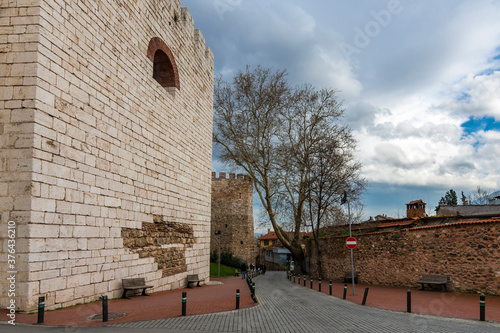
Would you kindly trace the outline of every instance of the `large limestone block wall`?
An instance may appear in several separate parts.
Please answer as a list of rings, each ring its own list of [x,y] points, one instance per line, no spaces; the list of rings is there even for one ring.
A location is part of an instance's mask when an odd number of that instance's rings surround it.
[[[211,239],[211,251],[217,251],[219,247],[219,236],[214,235],[216,230],[221,231],[220,237],[221,249],[229,250],[236,256],[244,260],[248,263],[255,263],[255,245],[253,215],[253,183],[249,176],[240,174],[229,173],[228,178],[226,172],[220,172],[218,178],[215,172],[212,172],[212,198],[211,221],[212,236]]]
[[[359,280],[363,283],[410,287],[417,287],[422,274],[443,274],[449,276],[449,289],[462,292],[487,293],[493,295],[500,295],[500,220],[486,220],[482,221],[456,222],[444,225],[419,227],[398,231],[356,235],[358,246],[353,250],[355,271],[359,274]],[[322,257],[322,270],[325,278],[338,279],[351,270],[350,251],[345,245],[345,237],[320,238]],[[312,271],[316,272],[316,256],[310,261]],[[313,247],[310,253],[316,253]]]
[[[140,276],[155,286],[154,291],[183,287],[187,274],[199,274],[201,278],[209,278],[209,263],[212,109],[213,83],[213,56],[189,13],[177,0],[63,0],[53,1],[31,0],[9,0],[0,3],[0,230],[0,307],[7,306],[7,222],[16,222],[16,309],[26,311],[34,309],[39,296],[45,296],[47,309],[96,300],[100,294],[119,297],[122,278]],[[162,86],[153,76],[153,62],[148,55],[148,45],[154,37],[164,42],[173,59],[178,88]],[[134,231],[163,239],[145,242],[158,248],[154,251],[142,251],[130,238]],[[175,264],[160,262],[154,254],[166,249]],[[173,235],[176,230],[183,230],[180,236]]]

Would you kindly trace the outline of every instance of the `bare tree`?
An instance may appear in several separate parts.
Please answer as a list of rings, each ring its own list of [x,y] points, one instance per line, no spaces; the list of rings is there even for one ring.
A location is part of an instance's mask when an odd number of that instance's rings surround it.
[[[287,83],[285,70],[273,72],[269,69],[258,67],[252,70],[248,66],[245,71],[238,71],[230,84],[220,78],[216,80],[214,96],[214,141],[218,150],[219,158],[224,162],[241,168],[253,178],[256,191],[275,231],[277,236],[284,246],[289,249],[298,267],[305,273],[305,256],[301,244],[301,232],[306,226],[308,208],[310,223],[313,210],[315,215],[315,230],[318,230],[334,202],[338,202],[340,190],[358,191],[362,188],[352,184],[363,182],[359,176],[360,165],[355,161],[352,152],[356,145],[348,127],[337,124],[344,111],[336,99],[335,91],[326,89],[318,91],[310,86],[293,88]],[[284,232],[283,223],[287,216],[291,217],[290,233]],[[324,167],[317,167],[320,161]]]
[[[340,213],[338,204],[341,200],[341,194],[345,191],[348,195],[350,201],[358,201],[359,197],[365,186],[364,180],[360,177],[361,165],[359,162],[355,162],[353,156],[353,149],[355,146],[355,142],[348,129],[344,127],[338,131],[336,137],[328,137],[325,143],[318,145],[317,150],[311,160],[308,187],[309,192],[307,205],[309,214],[305,220],[310,222],[312,229],[313,238],[315,242],[316,256],[319,277],[323,278],[321,263],[321,249],[319,245],[319,239],[321,227],[331,223],[330,221],[335,220]]]
[[[488,193],[485,189],[484,191],[480,186],[477,186],[476,191],[475,191],[468,196],[468,201],[470,205],[487,205],[488,203]]]

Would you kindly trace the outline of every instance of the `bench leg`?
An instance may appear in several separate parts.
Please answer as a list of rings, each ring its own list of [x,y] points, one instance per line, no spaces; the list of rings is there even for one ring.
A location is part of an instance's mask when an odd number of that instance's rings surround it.
[[[130,298],[126,297],[126,292],[127,294],[128,289],[124,289],[124,291],[121,298],[124,299],[128,299]]]
[[[421,290],[425,290],[424,283],[421,284],[422,286]]]
[[[447,288],[446,284],[443,284],[443,288],[442,292],[447,292]]]
[[[197,287],[202,287],[200,285],[200,281],[197,282]]]
[[[146,293],[146,288],[144,288],[141,295],[144,296],[151,296],[147,294]]]

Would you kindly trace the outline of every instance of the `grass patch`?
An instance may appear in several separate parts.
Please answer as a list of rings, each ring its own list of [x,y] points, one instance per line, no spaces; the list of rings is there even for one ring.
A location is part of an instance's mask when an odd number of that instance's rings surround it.
[[[235,270],[235,268],[221,264],[220,267],[220,277],[223,277],[234,276]],[[216,263],[212,263],[211,261],[210,266],[210,276],[213,277],[219,277],[218,272],[218,264]],[[240,271],[239,268],[238,271]]]

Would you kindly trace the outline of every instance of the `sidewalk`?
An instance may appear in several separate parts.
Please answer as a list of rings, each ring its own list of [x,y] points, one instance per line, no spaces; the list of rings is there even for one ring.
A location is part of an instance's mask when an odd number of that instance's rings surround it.
[[[240,288],[240,309],[254,306],[246,281],[238,277],[229,277],[227,278],[211,278],[211,281],[218,281],[222,283],[218,285],[204,285],[200,287],[187,288],[170,291],[154,293],[147,297],[141,296],[133,296],[128,299],[109,299],[108,304],[109,320],[106,324],[102,322],[102,318],[91,320],[87,319],[97,314],[102,314],[102,301],[69,307],[62,309],[44,312],[44,325],[60,326],[96,326],[108,324],[175,317],[182,316],[182,292],[187,291],[186,312],[187,316],[197,314],[202,314],[234,310],[236,306],[236,290]],[[28,315],[17,313],[16,318],[16,323],[37,324],[37,313]],[[8,321],[7,312],[4,308],[0,312],[0,321]],[[112,314],[127,314],[124,316],[112,319]]]
[[[51,311],[45,311],[45,325],[82,326],[95,326],[176,317],[181,316],[181,296],[183,291],[187,291],[187,315],[210,313],[234,310],[236,302],[236,289],[240,289],[240,309],[254,306],[246,282],[239,277],[229,277],[227,278],[212,278],[212,281],[221,281],[222,285],[211,285],[157,293],[148,297],[136,296],[128,300],[117,299],[109,300],[109,309],[110,319],[108,323],[103,323],[101,319],[90,320],[86,319],[102,312],[102,302],[97,302]],[[452,292],[442,293],[438,291],[420,291],[412,287],[411,291],[412,301],[412,313],[425,314],[446,317],[479,320],[479,296],[472,294],[456,293]],[[403,312],[407,310],[407,288],[391,287],[359,284],[355,286],[356,296],[352,296],[352,284],[347,284],[347,301],[361,304],[365,288],[369,288],[366,302],[366,306]],[[486,296],[486,321],[492,321],[500,323],[500,296]],[[16,323],[24,323],[35,324],[37,320],[37,313],[29,315],[23,314],[16,314]],[[343,297],[344,284],[335,281],[332,285],[332,295],[338,299]],[[288,281],[283,273],[281,278],[272,283],[278,284],[285,289],[292,288],[293,281]],[[329,294],[329,281],[322,281],[322,293]],[[0,321],[7,321],[6,310],[0,310]],[[301,278],[301,288],[310,289],[310,278],[307,278],[305,288]],[[126,316],[112,319],[113,313],[125,313]],[[318,280],[313,282],[313,289],[318,291]],[[298,286],[297,278],[296,282],[294,288]]]
[[[480,316],[480,310],[479,295],[466,293],[450,292],[443,292],[427,289],[423,291],[418,288],[408,288],[361,284],[355,284],[355,296],[353,296],[352,285],[350,281],[347,285],[346,299],[355,303],[362,304],[365,288],[369,288],[365,305],[371,307],[402,312],[407,312],[407,291],[411,290],[411,312],[417,314],[424,314],[444,317],[479,320]],[[500,296],[486,296],[485,317],[486,321],[500,322]],[[344,290],[344,283],[332,282],[332,296],[342,298]],[[329,294],[329,281],[322,281],[321,292]],[[319,285],[317,280],[313,280],[313,289],[318,290]],[[310,277],[306,278],[306,288],[310,288]],[[300,284],[304,286],[303,277]],[[291,281],[286,281],[293,284],[293,276]],[[298,280],[296,276],[296,284],[298,284]]]

